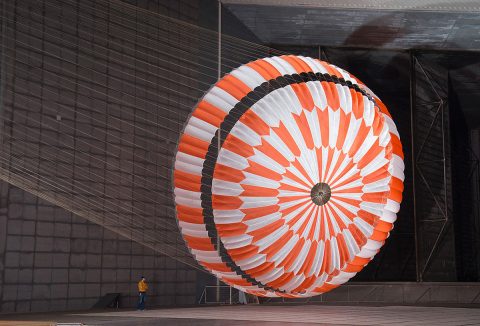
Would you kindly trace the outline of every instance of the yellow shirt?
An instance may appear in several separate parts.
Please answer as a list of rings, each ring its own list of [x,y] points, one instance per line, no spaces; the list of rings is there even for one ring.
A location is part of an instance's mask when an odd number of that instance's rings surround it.
[[[143,280],[140,280],[138,283],[138,291],[141,292],[147,292],[148,288],[148,287],[147,283]]]

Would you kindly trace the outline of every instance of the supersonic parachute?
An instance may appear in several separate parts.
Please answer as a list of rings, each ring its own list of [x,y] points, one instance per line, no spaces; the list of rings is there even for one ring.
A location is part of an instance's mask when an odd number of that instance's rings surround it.
[[[271,297],[306,297],[321,294],[346,282],[364,267],[382,247],[392,228],[402,199],[404,168],[402,148],[396,127],[384,104],[363,83],[347,72],[328,63],[307,57],[289,55],[256,60],[237,68],[217,82],[204,96],[194,110],[180,139],[174,167],[174,190],[178,223],[184,239],[192,254],[201,265],[226,283],[250,294]]]

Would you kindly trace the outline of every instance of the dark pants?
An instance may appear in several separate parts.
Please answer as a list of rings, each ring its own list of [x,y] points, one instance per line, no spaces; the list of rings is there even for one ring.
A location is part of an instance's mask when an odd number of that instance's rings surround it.
[[[145,305],[146,293],[144,292],[139,292],[139,300],[137,305],[137,309],[139,310],[143,310],[145,309]]]

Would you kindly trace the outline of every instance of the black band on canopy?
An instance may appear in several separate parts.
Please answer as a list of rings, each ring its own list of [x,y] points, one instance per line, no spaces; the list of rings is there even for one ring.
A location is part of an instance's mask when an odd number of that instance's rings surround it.
[[[239,101],[230,111],[226,116],[220,126],[221,132],[220,144],[222,147],[226,138],[236,123],[247,110],[257,102],[267,95],[276,90],[294,84],[315,81],[325,81],[346,86],[365,96],[374,102],[373,98],[357,85],[333,75],[309,72],[305,73],[281,76],[263,83]],[[285,292],[285,291],[267,286],[256,280],[238,266],[229,255],[221,240],[217,242],[218,235],[214,219],[212,204],[212,185],[214,170],[219,152],[218,145],[218,134],[216,133],[211,142],[203,165],[201,183],[201,204],[203,211],[204,222],[212,244],[219,254],[223,262],[233,271],[252,284],[270,291]]]

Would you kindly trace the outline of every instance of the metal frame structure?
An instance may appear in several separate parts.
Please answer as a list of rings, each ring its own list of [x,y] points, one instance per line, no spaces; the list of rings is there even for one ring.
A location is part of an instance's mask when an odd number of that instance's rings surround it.
[[[230,304],[238,303],[238,300],[233,298],[233,293],[232,289],[234,289],[230,286],[220,285],[207,286],[209,285],[205,286],[203,291],[198,302],[200,304]],[[209,293],[209,289],[215,290],[215,295],[211,295],[215,297],[215,301],[209,301],[210,297],[208,294]],[[222,298],[221,294],[226,292],[224,290],[222,293],[222,289],[227,289],[228,291],[228,297],[224,300],[220,299]]]
[[[447,181],[447,165],[448,157],[446,141],[446,133],[445,116],[447,112],[446,107],[447,99],[441,96],[441,92],[434,84],[431,77],[417,57],[416,53],[411,51],[411,85],[410,89],[411,93],[412,145],[412,167],[414,191],[414,210],[416,261],[416,278],[417,282],[422,282],[426,273],[431,265],[433,259],[438,250],[443,238],[451,225],[449,202],[449,194],[448,190],[451,185]],[[418,188],[415,175],[420,177],[418,182],[422,183],[428,191],[428,193],[433,199],[438,209],[441,213],[442,218],[425,219],[418,215],[417,196],[425,194],[417,194]],[[425,223],[441,223],[440,229],[424,263],[421,262],[420,243],[420,232],[425,227]],[[440,123],[442,150],[440,159],[422,159],[426,146],[438,121]],[[434,112],[423,140],[417,151],[415,141],[417,136],[415,128],[416,126],[416,115],[420,108],[433,110]],[[432,189],[433,187],[430,180],[426,177],[424,170],[425,166],[434,163],[441,163],[443,178],[442,182],[443,190],[443,198],[439,198]],[[416,89],[417,71],[419,71],[430,87],[434,94],[434,98],[426,102],[418,103]],[[443,208],[441,203],[443,200]]]

